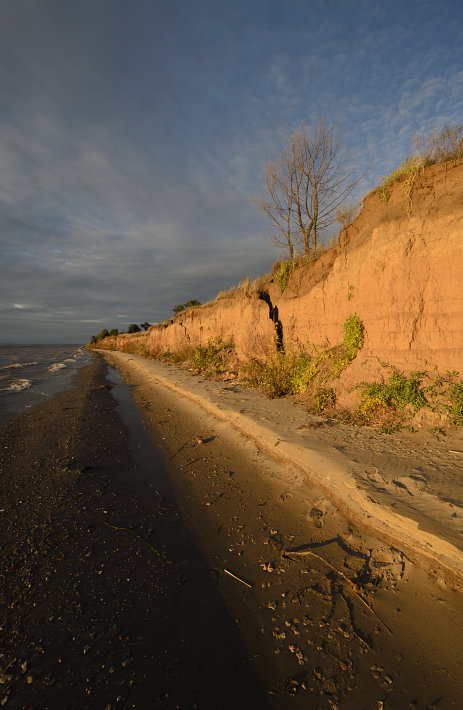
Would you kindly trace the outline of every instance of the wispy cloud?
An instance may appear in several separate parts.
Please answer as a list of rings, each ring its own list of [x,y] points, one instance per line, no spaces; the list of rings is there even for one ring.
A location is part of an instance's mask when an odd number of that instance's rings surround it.
[[[405,156],[413,129],[425,132],[446,122],[460,121],[463,107],[463,35],[462,10],[413,0],[380,5],[361,0],[350,3],[316,0],[309,4],[294,0],[282,4],[208,1],[193,5],[183,0],[173,6],[137,0],[127,5],[110,1],[67,3],[45,0],[39,4],[18,0],[3,7],[0,41],[4,58],[0,70],[3,103],[0,124],[0,293],[5,337],[22,332],[41,340],[63,337],[63,323],[67,323],[70,339],[89,339],[93,324],[122,327],[135,320],[160,320],[169,315],[174,304],[190,298],[208,299],[244,276],[266,271],[279,253],[266,238],[267,224],[249,200],[257,191],[260,165],[281,148],[283,130],[290,124],[324,115],[339,126],[358,158],[359,171],[373,161],[374,167],[358,189],[366,191]]]

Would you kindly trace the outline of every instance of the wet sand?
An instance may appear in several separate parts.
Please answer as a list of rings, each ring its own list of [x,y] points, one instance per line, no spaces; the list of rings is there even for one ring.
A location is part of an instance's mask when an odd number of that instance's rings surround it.
[[[112,396],[103,358],[81,371],[75,388],[37,407],[0,430],[1,509],[0,518],[3,562],[0,675],[0,700],[6,708],[259,708],[332,708],[363,710],[397,708],[459,708],[463,694],[463,598],[455,582],[426,572],[399,549],[350,520],[303,472],[276,452],[285,441],[276,437],[274,458],[248,430],[248,437],[180,391],[189,381],[220,397],[224,409],[227,393],[247,399],[236,383],[202,383],[188,373],[169,368],[178,390],[136,368],[132,358],[108,353],[108,360],[117,360],[144,417],[147,432],[162,449],[167,465],[134,434],[138,426],[122,403],[127,429]],[[260,398],[254,417],[267,419],[268,400]]]
[[[196,548],[174,502],[165,497],[164,473],[153,450],[152,480],[140,478],[128,437],[105,378],[107,366],[100,357],[95,364],[82,369],[73,388],[19,417],[0,430],[0,534],[2,554],[0,680],[0,705],[7,708],[249,708],[268,708],[266,693],[258,685],[235,622],[230,618],[203,556]]]
[[[150,427],[171,463],[171,478],[185,523],[215,574],[220,593],[241,631],[240,635],[273,708],[450,708],[462,706],[463,678],[460,662],[463,649],[463,601],[458,567],[459,547],[443,537],[444,523],[458,541],[453,525],[461,523],[461,507],[455,498],[452,503],[439,497],[439,476],[429,477],[438,506],[438,515],[415,502],[407,507],[400,499],[406,489],[394,483],[390,489],[382,481],[402,479],[408,469],[392,473],[383,460],[394,452],[374,452],[382,444],[375,432],[364,432],[353,466],[365,459],[382,463],[369,473],[378,476],[375,495],[386,497],[375,500],[380,521],[389,515],[395,524],[395,507],[417,535],[401,544],[392,544],[387,533],[379,536],[375,523],[329,498],[329,479],[317,482],[316,460],[326,475],[327,460],[339,476],[343,470],[338,437],[343,437],[345,449],[357,432],[345,429],[332,435],[312,428],[306,414],[303,437],[312,437],[311,467],[305,476],[300,462],[287,458],[292,442],[285,429],[300,427],[298,409],[287,403],[271,403],[259,395],[243,391],[238,383],[205,382],[185,371],[119,353],[105,353],[110,361],[117,363]],[[419,469],[432,447],[436,457],[440,446],[417,439],[413,444],[396,442],[399,459],[414,445],[417,455],[410,455],[411,468]],[[273,440],[274,454],[253,423],[272,431],[274,404],[283,409],[281,426]],[[457,438],[442,448],[443,469],[447,458],[457,482],[460,465],[448,449],[459,444]],[[242,401],[237,410],[228,396]],[[426,555],[426,541],[431,540],[434,545]],[[440,517],[447,504],[450,518]],[[242,419],[250,423],[247,431],[242,429]],[[372,498],[372,489],[358,488]],[[335,457],[325,456],[330,444]],[[352,471],[347,470],[345,480],[351,482]],[[395,529],[396,543],[400,541],[400,530]],[[392,438],[384,449],[395,447]],[[422,546],[411,547],[417,537]],[[419,497],[415,490],[406,495]],[[372,438],[369,449],[365,437]]]

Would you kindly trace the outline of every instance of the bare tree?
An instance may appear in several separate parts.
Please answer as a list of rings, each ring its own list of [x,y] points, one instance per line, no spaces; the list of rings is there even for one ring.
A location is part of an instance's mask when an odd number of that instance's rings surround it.
[[[290,260],[294,258],[295,249],[299,249],[305,254],[317,247],[319,235],[336,221],[339,208],[351,194],[358,182],[354,177],[350,156],[343,147],[340,137],[333,127],[325,128],[324,119],[319,119],[312,131],[303,122],[288,133],[283,151],[279,160],[266,162],[261,174],[262,197],[256,201],[259,208],[265,213],[272,223],[274,240],[278,244],[289,249]]]

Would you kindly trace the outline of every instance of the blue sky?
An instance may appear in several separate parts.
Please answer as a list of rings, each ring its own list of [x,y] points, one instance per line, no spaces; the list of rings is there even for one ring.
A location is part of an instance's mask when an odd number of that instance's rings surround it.
[[[204,302],[245,277],[267,272],[281,253],[268,236],[266,218],[257,212],[250,199],[258,192],[261,165],[282,148],[282,130],[303,120],[312,125],[319,116],[336,125],[356,156],[359,173],[373,165],[359,187],[359,199],[406,156],[414,129],[425,134],[448,123],[463,123],[463,5],[459,2],[336,0],[123,0],[2,0],[0,18],[0,342],[85,342],[103,327],[126,329],[131,322],[157,322],[170,316],[174,305],[195,297]]]

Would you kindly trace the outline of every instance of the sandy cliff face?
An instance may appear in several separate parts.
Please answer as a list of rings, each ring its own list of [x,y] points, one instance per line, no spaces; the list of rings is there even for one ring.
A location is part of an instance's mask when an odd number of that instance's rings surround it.
[[[221,338],[225,342],[234,342],[237,357],[242,361],[254,357],[263,357],[274,347],[275,333],[273,322],[269,319],[269,305],[260,298],[258,292],[248,295],[240,293],[204,306],[188,309],[171,320],[152,327],[148,332],[131,335],[126,334],[113,338],[107,338],[100,344],[103,348],[127,351],[144,350],[149,354],[158,355],[164,352],[177,352],[189,347],[205,346],[211,339]]]
[[[382,204],[375,193],[367,197],[361,215],[341,236],[341,246],[323,258],[326,262],[295,271],[278,303],[285,338],[300,343],[306,338],[319,344],[326,339],[332,344],[340,341],[342,324],[349,313],[356,312],[364,322],[366,337],[361,357],[365,359],[378,359],[405,369],[436,368],[442,370],[463,368],[463,165],[456,167],[441,165],[429,168],[416,181],[409,206],[400,184],[396,184],[388,204]]]
[[[356,380],[369,379],[382,361],[404,370],[463,370],[463,164],[430,166],[416,178],[409,201],[400,184],[394,184],[388,204],[381,203],[376,192],[366,196],[360,216],[340,234],[340,243],[314,263],[295,269],[291,275],[284,293],[271,281],[261,288],[261,293],[246,294],[242,291],[206,306],[190,309],[169,322],[154,327],[146,334],[106,339],[104,347],[129,350],[142,343],[151,353],[180,350],[188,346],[202,345],[219,336],[225,341],[233,340],[239,359],[262,356],[275,346],[275,329],[272,316],[281,322],[284,342],[287,347],[303,347],[307,342],[333,345],[342,341],[344,320],[355,312],[365,324],[365,344],[356,361],[349,369]]]

